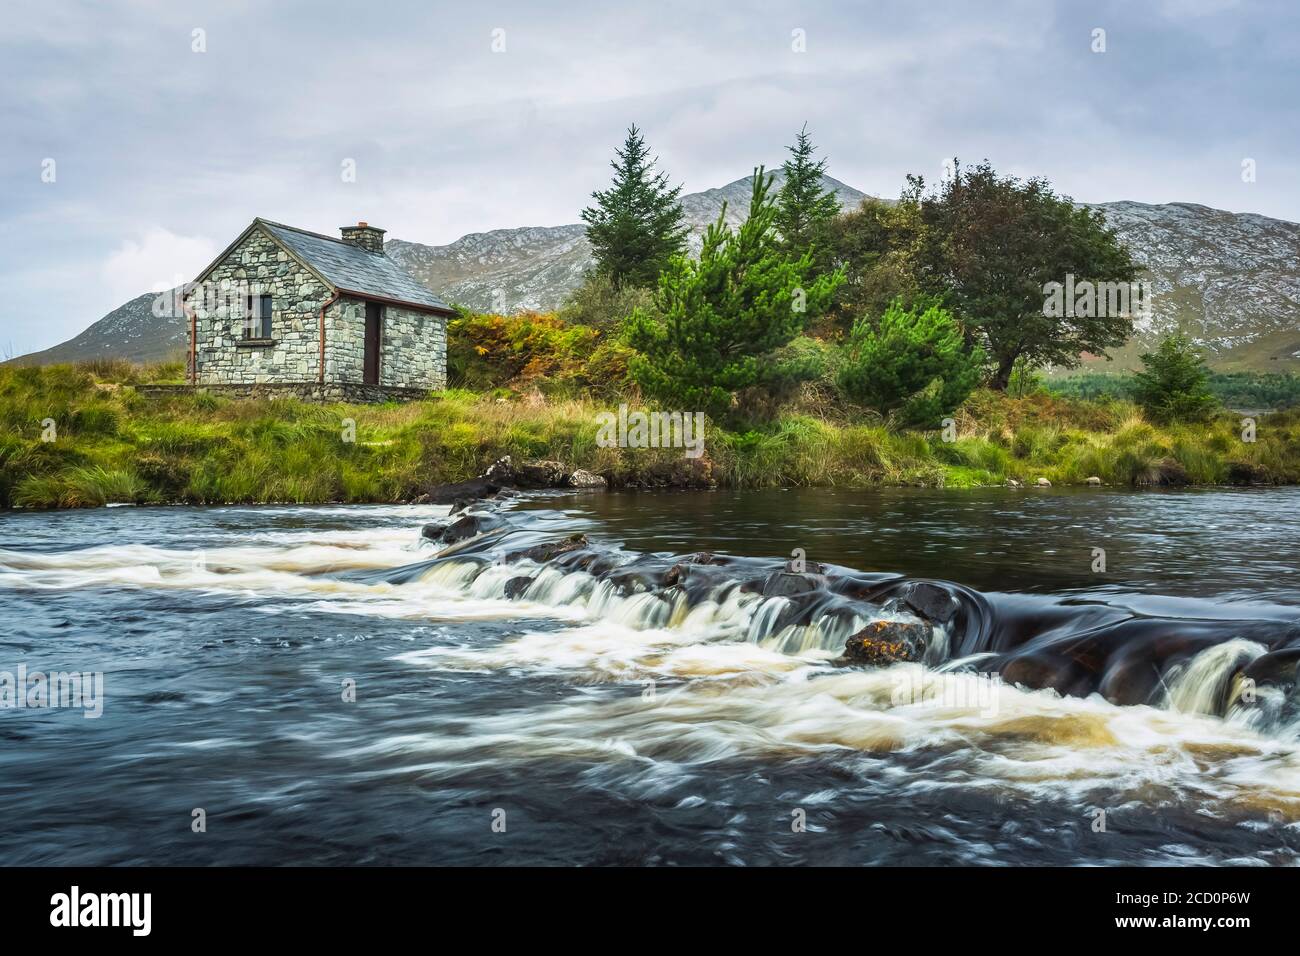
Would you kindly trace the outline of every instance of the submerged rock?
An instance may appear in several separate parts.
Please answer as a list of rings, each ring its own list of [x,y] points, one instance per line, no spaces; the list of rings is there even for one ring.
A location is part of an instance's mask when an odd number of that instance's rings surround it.
[[[930,636],[930,628],[919,622],[893,621],[878,621],[870,624],[847,639],[841,662],[874,666],[883,666],[894,663],[920,660],[923,656]]]

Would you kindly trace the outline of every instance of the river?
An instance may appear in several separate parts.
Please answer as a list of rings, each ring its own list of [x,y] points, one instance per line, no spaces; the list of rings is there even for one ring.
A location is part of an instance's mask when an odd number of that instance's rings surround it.
[[[127,508],[0,515],[0,671],[102,673],[98,717],[86,706],[0,708],[0,830],[4,864],[737,864],[1294,864],[1300,854],[1300,725],[1292,711],[1293,662],[1253,697],[1239,686],[1246,667],[1300,638],[1300,489],[1152,491],[1034,489],[541,494],[511,499],[496,513],[524,544],[582,532],[609,569],[654,566],[660,551],[804,561],[857,571],[875,589],[895,575],[946,582],[990,620],[1015,620],[1019,673],[1048,654],[1071,674],[1024,687],[981,669],[1015,642],[987,623],[980,647],[940,628],[926,658],[874,669],[836,664],[846,632],[874,618],[875,611],[782,627],[781,600],[711,583],[674,602],[577,568],[540,567],[483,547],[438,561],[421,525],[447,522],[446,506]],[[1079,675],[1100,666],[1077,648],[1103,630],[1112,643],[1156,620],[1154,684],[1141,686],[1146,703],[1110,703]],[[504,596],[521,572],[533,577],[525,592]]]

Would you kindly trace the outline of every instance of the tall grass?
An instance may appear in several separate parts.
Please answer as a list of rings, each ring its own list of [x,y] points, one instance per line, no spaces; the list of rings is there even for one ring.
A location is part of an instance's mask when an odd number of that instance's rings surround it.
[[[914,485],[960,487],[1047,478],[1055,484],[1079,484],[1094,476],[1113,486],[1239,480],[1300,481],[1300,411],[1260,418],[1255,443],[1243,442],[1238,417],[1227,414],[1203,426],[1155,426],[1128,402],[1083,402],[1043,394],[1014,398],[980,391],[955,416],[956,441],[938,432],[892,431],[879,421],[858,421],[844,408],[792,405],[777,420],[739,432],[707,427],[704,458],[689,461],[680,449],[597,448],[597,415],[617,404],[579,399],[505,399],[456,389],[424,402],[382,405],[322,405],[284,399],[231,400],[200,392],[143,397],[129,383],[152,375],[109,364],[97,367],[0,368],[0,507],[76,507],[120,503],[384,502],[414,499],[434,486],[475,477],[503,455],[552,458],[605,475],[615,484],[668,485],[713,482],[728,487]]]

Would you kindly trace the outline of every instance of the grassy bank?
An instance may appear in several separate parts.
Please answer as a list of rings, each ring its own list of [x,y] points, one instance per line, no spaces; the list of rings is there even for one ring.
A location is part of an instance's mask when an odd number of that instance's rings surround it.
[[[1018,399],[980,391],[956,415],[958,440],[946,443],[939,432],[894,431],[841,410],[819,411],[815,401],[797,402],[772,424],[744,433],[707,429],[704,458],[691,464],[679,449],[597,448],[597,415],[612,403],[572,399],[507,399],[459,390],[407,405],[315,405],[287,399],[236,401],[199,393],[150,398],[136,393],[134,383],[179,378],[176,367],[137,369],[110,363],[98,367],[0,368],[0,505],[44,508],[94,506],[110,503],[388,502],[414,499],[436,485],[475,477],[500,456],[553,458],[603,474],[614,484],[669,485],[709,479],[724,487],[917,485],[963,487],[1047,478],[1055,484],[1077,484],[1094,475],[1113,485],[1266,481],[1291,484],[1300,479],[1300,412],[1262,417],[1254,444],[1241,441],[1239,416],[1226,414],[1207,425],[1156,427],[1123,401],[1088,402],[1039,394]],[[355,423],[355,441],[346,441],[349,419]]]

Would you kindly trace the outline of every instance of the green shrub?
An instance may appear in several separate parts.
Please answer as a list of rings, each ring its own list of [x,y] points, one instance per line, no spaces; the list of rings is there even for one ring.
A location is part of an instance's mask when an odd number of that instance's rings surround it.
[[[942,418],[955,410],[969,395],[979,380],[983,358],[979,352],[968,350],[961,330],[948,312],[933,305],[920,312],[906,308],[897,298],[876,323],[864,317],[855,322],[845,347],[844,362],[836,381],[850,399],[892,416],[902,424],[938,428]]]
[[[1145,369],[1134,377],[1134,398],[1154,420],[1161,422],[1194,422],[1207,420],[1217,403],[1208,386],[1208,371],[1200,354],[1185,336],[1176,334],[1165,337],[1155,351],[1141,356]]]

